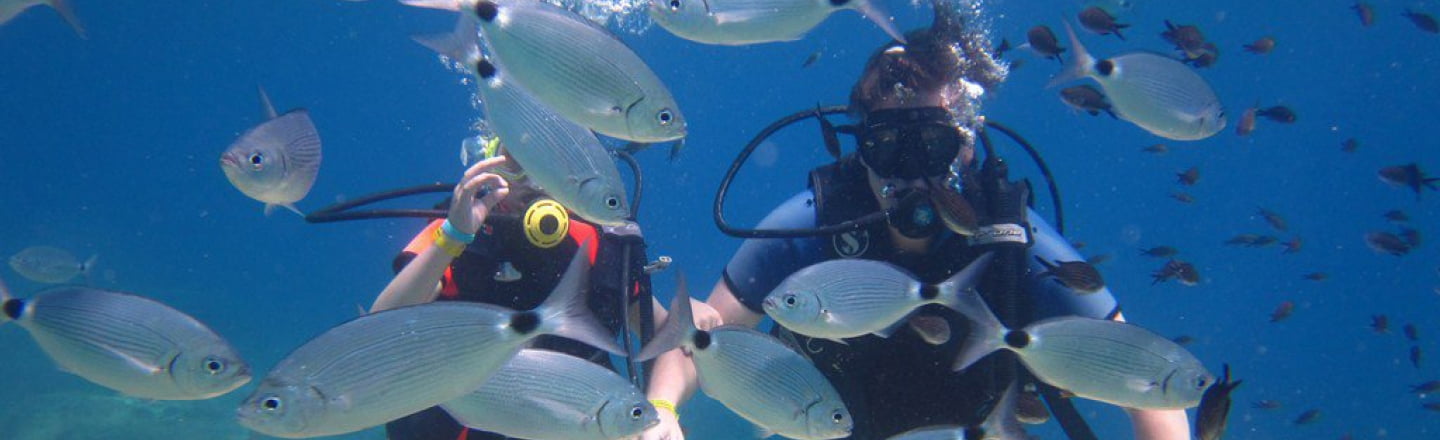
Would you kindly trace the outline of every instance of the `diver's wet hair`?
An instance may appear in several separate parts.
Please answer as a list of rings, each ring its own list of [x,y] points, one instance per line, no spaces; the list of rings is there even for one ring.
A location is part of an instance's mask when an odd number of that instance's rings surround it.
[[[870,57],[860,78],[852,89],[850,103],[852,113],[863,115],[874,109],[911,106],[938,105],[948,108],[958,120],[974,119],[976,102],[983,91],[994,87],[1004,80],[1007,69],[989,54],[988,38],[982,30],[965,26],[966,21],[978,18],[961,10],[970,10],[957,6],[954,0],[934,0],[935,19],[931,26],[906,33],[907,45],[892,41],[881,47]]]

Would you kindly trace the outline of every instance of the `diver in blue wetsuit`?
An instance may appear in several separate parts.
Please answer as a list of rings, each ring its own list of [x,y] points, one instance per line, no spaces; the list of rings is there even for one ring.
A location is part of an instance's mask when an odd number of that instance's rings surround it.
[[[988,152],[983,167],[976,163],[976,144],[983,136],[983,124],[974,113],[974,87],[993,88],[1004,74],[986,52],[983,41],[963,31],[959,18],[938,16],[933,27],[907,34],[908,44],[889,43],[873,54],[851,94],[849,111],[860,123],[829,132],[854,133],[858,150],[811,172],[811,186],[773,210],[732,258],[707,300],[727,325],[758,326],[765,316],[761,301],[789,275],[812,264],[841,257],[885,260],[908,270],[927,283],[941,282],[987,251],[997,255],[978,290],[1011,328],[1048,317],[1071,315],[1122,320],[1116,301],[1107,289],[1081,294],[1043,274],[1046,262],[1084,261],[1052,227],[1026,208],[1027,187],[1006,180],[1003,161]],[[1008,386],[1017,383],[1025,390],[1041,390],[1068,433],[1080,439],[1062,416],[1064,398],[1029,376],[1008,354],[990,356],[960,374],[950,370],[969,325],[953,311],[931,304],[910,318],[911,330],[903,329],[886,338],[869,335],[838,343],[792,333],[777,325],[773,333],[802,350],[837,388],[855,420],[852,439],[879,440],[917,428],[936,425],[976,426],[985,418]],[[659,409],[690,399],[697,386],[694,367],[680,349],[658,357],[647,393]],[[1137,440],[1181,440],[1190,438],[1184,410],[1129,410]],[[944,227],[934,193],[954,190],[975,216],[973,229]],[[661,410],[661,424],[645,432],[643,440],[678,440],[684,438],[676,412]],[[855,221],[877,212],[886,213],[876,221]],[[1038,402],[1035,391],[1026,391],[1030,402]],[[783,231],[815,231],[810,235]]]

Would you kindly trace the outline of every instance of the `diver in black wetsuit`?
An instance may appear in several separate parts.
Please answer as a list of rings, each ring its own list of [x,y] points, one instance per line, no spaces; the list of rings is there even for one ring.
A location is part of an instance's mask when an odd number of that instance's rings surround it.
[[[943,280],[983,253],[993,251],[999,255],[979,289],[990,304],[1012,304],[1012,312],[1000,316],[1010,327],[1051,316],[1071,315],[1122,320],[1114,297],[1105,289],[1083,295],[1039,275],[1046,270],[1039,261],[1074,261],[1082,259],[1056,231],[1025,207],[1025,190],[1005,180],[1002,161],[990,156],[983,170],[975,164],[975,145],[983,124],[975,113],[975,88],[993,88],[1003,77],[1003,70],[989,57],[982,38],[966,32],[960,18],[938,8],[933,27],[907,34],[908,44],[888,43],[874,53],[852,91],[849,110],[860,122],[847,130],[856,136],[857,151],[811,173],[811,186],[772,211],[757,230],[814,230],[880,211],[888,212],[883,221],[863,223],[842,233],[784,238],[749,238],[731,259],[707,301],[726,323],[756,327],[765,316],[761,301],[787,276],[808,265],[834,258],[863,258],[887,261],[907,269],[929,284]],[[809,339],[776,326],[776,336],[793,339],[840,392],[854,419],[853,439],[878,440],[927,425],[979,425],[1011,382],[1034,383],[1015,369],[1012,356],[993,355],[961,374],[950,370],[968,324],[953,312],[934,305],[921,308],[916,317],[951,328],[956,334],[945,340],[924,336],[920,325],[883,339],[874,335],[848,339],[845,344]],[[648,395],[657,405],[688,400],[696,388],[695,369],[680,349],[661,355],[653,370]],[[1129,410],[1138,440],[1188,440],[1188,421],[1184,411]],[[978,215],[978,230],[964,236],[951,232],[937,218],[936,205],[912,194],[957,190]],[[675,412],[660,411],[661,423],[643,434],[642,440],[678,440],[684,438]]]
[[[500,169],[507,163],[505,157],[491,157],[472,166],[457,187],[446,219],[432,221],[395,260],[396,277],[375,300],[370,312],[432,301],[470,301],[490,303],[517,310],[530,310],[543,302],[559,280],[572,256],[590,242],[591,283],[588,304],[596,316],[614,333],[625,332],[618,299],[623,293],[630,308],[640,306],[642,298],[648,298],[650,286],[643,241],[636,227],[604,228],[574,216],[542,193],[522,183],[511,186]],[[493,440],[509,438],[499,434],[466,428],[437,406],[386,424],[387,437],[392,440]],[[543,337],[533,347],[568,353],[614,369],[607,352],[565,338]],[[666,311],[652,300],[648,300],[656,317],[663,319]],[[701,320],[715,313],[700,303]],[[630,247],[630,263],[625,265],[623,247]],[[479,197],[482,187],[494,188]]]

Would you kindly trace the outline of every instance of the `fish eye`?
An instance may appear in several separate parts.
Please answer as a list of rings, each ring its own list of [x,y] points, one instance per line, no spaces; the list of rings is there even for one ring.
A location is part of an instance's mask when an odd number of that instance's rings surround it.
[[[248,159],[254,168],[258,170],[263,166],[264,158],[263,154],[257,152],[250,155]]]
[[[1208,378],[1204,377],[1199,377],[1196,381],[1196,387],[1200,389],[1206,388],[1209,383]]]
[[[620,207],[620,202],[618,198],[614,197],[606,197],[604,203],[608,208],[615,209]]]
[[[671,124],[674,120],[674,116],[672,112],[668,109],[662,109],[656,114],[657,122],[662,126],[667,126]]]
[[[261,403],[261,406],[264,410],[273,412],[281,409],[282,405],[282,401],[280,398],[273,396],[265,398]]]
[[[644,413],[644,408],[640,406],[632,407],[630,414],[632,420],[639,420],[643,417]]]
[[[1102,60],[1096,64],[1095,68],[1098,73],[1103,76],[1110,76],[1113,72],[1115,68],[1114,62],[1110,60]]]
[[[846,419],[845,415],[843,412],[836,410],[832,415],[832,421],[837,424],[843,423]]]
[[[225,371],[226,367],[225,362],[213,357],[205,359],[204,366],[205,370],[213,375],[221,373]]]
[[[784,302],[786,306],[790,306],[792,307],[796,305],[798,301],[795,295],[786,295],[784,298]]]
[[[668,3],[669,9],[673,12],[677,12],[681,9],[681,4],[680,0],[669,0]]]

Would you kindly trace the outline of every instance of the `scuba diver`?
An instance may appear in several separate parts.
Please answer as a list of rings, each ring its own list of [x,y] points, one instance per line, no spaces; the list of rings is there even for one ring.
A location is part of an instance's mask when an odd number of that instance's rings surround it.
[[[591,284],[587,302],[592,311],[613,333],[626,334],[622,322],[630,321],[630,329],[646,328],[641,321],[653,322],[652,316],[665,317],[665,310],[650,297],[650,273],[656,265],[647,264],[642,237],[634,223],[616,227],[602,227],[577,217],[525,181],[521,169],[491,146],[486,157],[469,168],[453,191],[446,218],[433,220],[393,261],[397,274],[373,302],[370,313],[433,301],[478,301],[525,311],[542,303],[563,274],[569,261],[586,243],[590,243]],[[503,435],[466,428],[437,406],[386,424],[387,437],[393,440],[453,440],[506,439]],[[567,353],[618,371],[606,352],[564,338],[544,337],[531,347]],[[713,310],[698,302],[700,319],[719,320]],[[327,209],[311,221],[327,221],[338,210]],[[632,382],[639,382],[634,365],[628,365]],[[653,309],[646,311],[638,307],[648,301]],[[357,218],[399,215],[391,213]],[[629,310],[621,310],[621,297]]]
[[[942,282],[985,253],[995,255],[977,289],[1010,329],[1047,317],[1075,315],[1099,319],[1123,320],[1115,298],[1104,288],[1084,295],[1044,275],[1046,262],[1083,260],[1058,232],[1027,207],[1028,186],[1008,180],[1005,161],[994,154],[985,131],[988,124],[975,114],[978,91],[995,87],[1005,72],[988,54],[983,36],[965,29],[961,18],[937,1],[933,26],[906,34],[908,43],[889,42],[872,54],[851,93],[848,111],[859,123],[852,126],[831,126],[817,109],[827,147],[837,161],[810,172],[810,187],[777,206],[752,231],[728,227],[722,217],[724,194],[746,153],[742,153],[717,195],[715,219],[724,232],[747,238],[730,260],[707,300],[726,325],[758,326],[766,316],[762,301],[789,275],[814,263],[841,258],[883,260],[910,271],[927,284]],[[935,424],[977,427],[1012,383],[1021,388],[1020,420],[1038,424],[1052,414],[1072,439],[1094,438],[1071,404],[1057,390],[1032,378],[1008,352],[990,356],[959,374],[950,369],[970,324],[955,312],[934,304],[920,308],[910,319],[912,332],[903,328],[887,338],[869,335],[837,341],[810,338],[775,325],[771,332],[810,358],[841,394],[853,417],[853,439],[876,440]],[[682,349],[661,354],[652,369],[647,394],[658,407],[672,407],[689,399],[697,388],[696,371]],[[1188,440],[1188,418],[1183,410],[1128,410],[1137,440]],[[660,411],[660,423],[643,433],[642,440],[679,440],[684,438],[676,412]],[[854,134],[858,151],[841,155],[836,134]],[[956,203],[971,211],[971,223],[954,218]],[[936,337],[945,331],[927,331],[937,326],[954,330],[954,337]],[[751,145],[756,145],[778,127],[772,124]],[[986,148],[983,162],[977,159],[976,144]],[[936,197],[948,191],[962,199]]]

